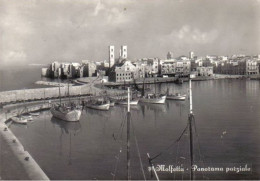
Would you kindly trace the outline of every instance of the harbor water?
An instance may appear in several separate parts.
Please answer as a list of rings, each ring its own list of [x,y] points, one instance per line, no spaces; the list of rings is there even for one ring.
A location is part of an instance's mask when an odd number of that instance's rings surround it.
[[[260,179],[260,110],[260,93],[259,89],[260,85],[258,81],[242,80],[216,80],[192,82],[193,92],[193,103],[196,127],[196,134],[194,128],[194,166],[206,168],[215,168],[215,170],[202,172],[198,170],[194,171],[195,179]],[[75,180],[82,179],[127,179],[126,140],[126,114],[127,108],[123,106],[116,106],[107,111],[101,111],[85,109],[79,122],[75,123],[69,123],[53,118],[49,111],[41,112],[40,116],[36,117],[26,125],[11,124],[10,128],[38,163],[50,179],[71,179]],[[183,101],[167,100],[164,105],[142,104],[131,107],[131,174],[131,179],[144,179],[143,171],[146,179],[155,179],[154,175],[149,170],[150,166],[147,157],[147,152],[152,157],[159,155],[151,161],[157,169],[159,179],[189,179],[189,134],[185,132],[179,141],[175,143],[187,125],[189,109],[189,100]],[[188,82],[182,85],[166,84],[150,85],[151,89],[164,94],[168,86],[170,93],[182,92],[188,94]],[[170,171],[162,167],[184,168],[184,171]]]

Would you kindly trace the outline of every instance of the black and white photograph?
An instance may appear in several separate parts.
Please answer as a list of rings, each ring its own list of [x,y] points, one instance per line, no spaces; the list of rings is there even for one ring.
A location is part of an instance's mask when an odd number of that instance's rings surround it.
[[[0,0],[0,180],[192,180],[260,180],[260,18],[260,0]]]

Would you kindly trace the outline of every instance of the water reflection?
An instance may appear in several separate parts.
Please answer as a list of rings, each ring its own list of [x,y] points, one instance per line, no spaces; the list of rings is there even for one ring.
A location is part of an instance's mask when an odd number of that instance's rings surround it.
[[[61,129],[62,133],[65,132],[67,134],[73,133],[75,135],[80,131],[81,127],[81,126],[80,122],[68,122],[58,119],[54,117],[52,117],[51,120],[52,123],[59,126]]]
[[[54,117],[53,118],[52,116],[51,121],[54,125],[56,125],[60,127],[60,129],[59,145],[60,145],[59,155],[62,156],[63,146],[63,136],[65,138],[65,142],[69,142],[69,148],[68,161],[68,165],[72,165],[72,136],[76,136],[80,131],[81,130],[81,126],[80,122],[68,122],[58,119]],[[69,135],[69,140],[66,139],[66,137],[64,136],[64,133],[68,135]]]
[[[104,117],[107,118],[111,117],[111,110],[106,111],[102,111],[89,108],[86,108],[85,110],[87,114],[93,115],[97,116],[96,115],[100,117]]]
[[[142,104],[140,105],[146,107],[147,110],[154,111],[156,113],[160,113],[161,112],[165,113],[167,110],[167,106],[164,104]]]

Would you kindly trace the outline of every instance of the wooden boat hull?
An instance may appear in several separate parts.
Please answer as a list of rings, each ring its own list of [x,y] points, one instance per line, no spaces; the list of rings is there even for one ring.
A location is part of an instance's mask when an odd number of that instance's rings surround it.
[[[186,98],[186,96],[178,96],[174,95],[171,95],[167,96],[167,99],[170,100],[177,100],[184,101]]]
[[[110,106],[110,103],[105,104],[98,105],[92,104],[87,104],[86,107],[89,108],[98,110],[102,110],[106,111],[109,110]]]
[[[79,120],[81,116],[82,111],[77,109],[69,111],[66,113],[64,113],[55,109],[56,108],[51,108],[51,112],[53,116],[57,118],[65,121],[72,122],[79,121]]]
[[[132,100],[131,102],[130,100],[130,105],[137,105],[139,101],[140,100]],[[119,101],[118,104],[122,105],[126,105],[129,103],[126,101]]]
[[[161,96],[163,97],[155,98],[142,98],[141,97],[140,102],[144,103],[159,104],[164,104],[166,99],[166,96]]]

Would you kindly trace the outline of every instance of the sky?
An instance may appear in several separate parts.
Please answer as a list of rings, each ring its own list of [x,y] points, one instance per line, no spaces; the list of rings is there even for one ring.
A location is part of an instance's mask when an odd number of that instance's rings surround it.
[[[1,66],[8,65],[15,65],[33,63],[49,63],[55,61],[80,62],[82,60],[102,61],[108,58],[108,45],[114,45],[118,57],[120,45],[128,45],[128,59],[137,59],[147,57],[154,57],[165,58],[168,51],[173,52],[174,58],[183,55],[188,56],[189,51],[193,51],[197,56],[214,55],[223,55],[242,54],[253,55],[260,54],[260,0],[0,0],[0,62]]]

